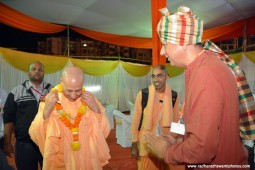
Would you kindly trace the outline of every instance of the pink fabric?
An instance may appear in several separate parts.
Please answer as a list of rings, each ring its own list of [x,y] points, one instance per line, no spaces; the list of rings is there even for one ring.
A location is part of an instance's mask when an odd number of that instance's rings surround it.
[[[239,109],[238,92],[235,79],[231,72],[224,63],[219,60],[212,52],[206,51],[188,66],[185,73],[185,78],[186,94],[184,114],[185,128],[186,132],[184,142],[173,145],[168,149],[165,155],[165,161],[169,163],[204,164],[213,164],[224,165],[228,164],[237,165],[248,165],[247,158],[247,152],[246,154],[239,136]]]
[[[90,169],[100,170],[106,164],[110,158],[109,149],[105,139],[108,135],[110,131],[110,125],[106,116],[105,113],[104,107],[97,101],[100,107],[101,114],[95,113],[90,110],[88,110],[81,120],[80,125],[79,140],[81,147],[79,151],[73,151],[71,147],[72,137],[70,131],[61,121],[57,112],[53,111],[50,118],[44,122],[43,113],[44,103],[40,103],[40,107],[37,115],[30,127],[29,132],[33,141],[38,145],[42,153],[44,158],[43,163],[43,170],[92,170]],[[70,103],[63,95],[59,94],[60,101],[62,105],[65,112],[70,113],[76,113],[80,105],[80,100]]]

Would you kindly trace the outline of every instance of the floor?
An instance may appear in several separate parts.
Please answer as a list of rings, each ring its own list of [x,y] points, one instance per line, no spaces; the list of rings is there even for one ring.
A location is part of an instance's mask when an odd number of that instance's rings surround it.
[[[112,129],[107,139],[106,138],[110,151],[111,159],[109,160],[109,164],[105,165],[103,168],[103,170],[137,170],[137,164],[136,160],[131,157],[130,152],[130,148],[124,148],[117,144],[116,142],[115,133],[115,129]],[[15,167],[15,162],[13,158],[7,158],[11,166]]]
[[[119,145],[116,143],[115,132],[116,129],[112,129],[107,139],[106,140],[110,149],[111,160],[110,158],[109,163],[103,167],[103,170],[137,170],[137,161],[131,157],[130,152],[130,148],[124,148]],[[7,157],[8,160],[11,166],[15,167],[15,163],[13,158],[11,158],[11,159]]]
[[[107,139],[108,147],[109,145],[111,158],[109,164],[104,167],[103,170],[137,170],[137,161],[133,158],[131,156],[130,152],[131,148],[124,148],[117,144],[116,142],[115,133],[115,129],[113,129]]]

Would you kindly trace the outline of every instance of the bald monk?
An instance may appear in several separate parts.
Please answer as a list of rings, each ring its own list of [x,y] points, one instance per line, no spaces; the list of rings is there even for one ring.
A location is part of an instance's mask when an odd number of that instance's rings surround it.
[[[105,114],[105,109],[94,95],[87,91],[83,88],[84,76],[82,69],[75,67],[65,67],[61,76],[60,83],[45,97],[45,102],[41,102],[38,113],[30,127],[29,132],[33,141],[38,145],[43,156],[43,170],[100,170],[103,166],[107,164],[110,158],[108,146],[105,139],[108,135],[110,131],[110,125]]]

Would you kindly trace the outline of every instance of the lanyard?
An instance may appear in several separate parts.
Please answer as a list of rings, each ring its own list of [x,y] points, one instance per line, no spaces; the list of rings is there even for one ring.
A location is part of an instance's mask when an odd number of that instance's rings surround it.
[[[42,91],[42,92],[41,92],[36,89],[32,87],[31,88],[33,91],[41,95],[42,95],[43,91],[44,91],[44,85],[43,83]]]
[[[43,84],[42,91],[41,92],[36,89],[32,87],[31,88],[35,92],[34,94],[37,100],[37,101],[39,100],[39,101],[44,101],[45,100],[45,95],[43,95],[43,92],[44,92],[44,84]],[[36,93],[36,94],[35,94]]]

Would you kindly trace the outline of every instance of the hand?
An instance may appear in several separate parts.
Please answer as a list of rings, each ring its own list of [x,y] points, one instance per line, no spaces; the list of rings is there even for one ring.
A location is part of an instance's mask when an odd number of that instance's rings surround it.
[[[163,136],[155,136],[155,134],[153,133],[146,133],[145,135],[144,133],[145,139],[145,140],[147,143],[147,145],[151,151],[150,151],[152,154],[160,159],[164,159],[164,156],[167,149],[171,144],[168,140],[168,138]]]
[[[176,139],[176,143],[178,143],[183,142],[184,136],[182,135],[178,135],[178,137]]]
[[[91,110],[97,113],[101,113],[98,105],[97,104],[96,99],[95,101],[95,96],[91,93],[87,91],[86,91],[82,93],[81,100],[82,101],[86,102],[87,105],[90,109]]]
[[[44,119],[48,119],[50,116],[50,115],[55,108],[55,105],[58,100],[59,100],[58,96],[58,92],[56,91],[52,91],[46,95],[45,100],[45,104],[43,114]]]
[[[171,145],[177,143],[177,138],[172,136],[173,135],[168,134],[170,135],[162,134],[162,137],[166,138]]]
[[[137,142],[133,142],[132,144],[131,151],[131,156],[136,159],[138,159],[139,155],[139,151],[138,147]]]
[[[14,153],[14,148],[12,144],[11,143],[11,142],[7,143],[4,143],[4,151],[7,156],[12,158],[12,156]]]

